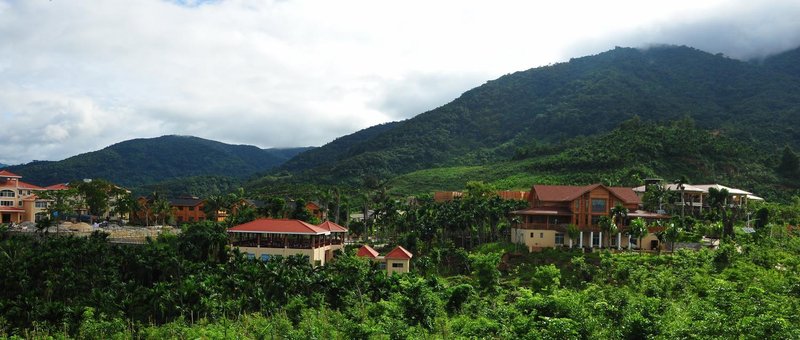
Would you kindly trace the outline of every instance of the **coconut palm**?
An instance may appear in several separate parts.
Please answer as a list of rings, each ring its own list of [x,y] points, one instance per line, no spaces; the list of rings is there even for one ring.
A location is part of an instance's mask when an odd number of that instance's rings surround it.
[[[618,229],[617,226],[612,219],[606,216],[601,216],[598,222],[598,224],[602,232],[607,236],[605,237],[606,241],[605,244],[608,246],[609,242],[610,235],[617,233]]]
[[[577,225],[573,224],[569,224],[566,231],[570,239],[570,248],[573,248],[573,240],[579,238],[580,236],[580,231]]]
[[[642,244],[642,239],[646,236],[648,232],[648,228],[647,224],[645,220],[641,218],[637,218],[631,222],[628,228],[628,234],[632,237],[637,239],[637,244],[639,247],[640,254],[643,248],[641,242]]]

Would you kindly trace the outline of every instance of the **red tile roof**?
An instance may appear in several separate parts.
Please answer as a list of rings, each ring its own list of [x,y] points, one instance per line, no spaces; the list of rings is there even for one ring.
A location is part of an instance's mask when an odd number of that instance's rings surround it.
[[[321,224],[317,226],[331,232],[346,232],[349,230],[348,229],[333,222],[329,221],[326,221]]]
[[[358,251],[356,255],[360,257],[365,257],[374,258],[378,257],[379,253],[374,249],[368,245],[363,245]]]
[[[57,183],[59,184],[56,184],[45,187],[46,190],[65,190],[69,189],[69,186],[67,184],[61,183]]]
[[[585,193],[590,191],[598,187],[602,187],[606,189],[619,199],[628,204],[638,204],[642,202],[631,188],[621,187],[607,187],[601,184],[592,184],[594,185],[580,186],[546,185],[533,185],[532,190],[541,201],[558,202],[572,201]]]
[[[401,246],[397,246],[384,257],[387,259],[410,259],[414,256],[410,252]]]
[[[15,174],[9,171],[5,170],[0,170],[0,177],[6,177],[21,178],[21,176]]]
[[[266,233],[275,234],[295,234],[316,235],[329,234],[329,231],[299,220],[279,219],[259,219],[254,221],[235,226],[226,230],[229,232]]]
[[[31,184],[22,181],[18,181],[18,187],[22,189],[41,190],[45,190],[44,188]]]

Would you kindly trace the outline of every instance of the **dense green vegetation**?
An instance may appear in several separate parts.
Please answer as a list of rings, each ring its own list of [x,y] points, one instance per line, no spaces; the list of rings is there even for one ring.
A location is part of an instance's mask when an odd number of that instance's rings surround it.
[[[399,176],[387,183],[394,193],[405,194],[443,190],[461,190],[469,180],[485,181],[500,189],[512,189],[529,190],[532,184],[570,184],[603,183],[608,185],[639,186],[646,177],[661,177],[671,181],[686,175],[690,183],[721,183],[732,186],[745,188],[771,199],[787,200],[798,188],[795,181],[785,176],[786,171],[780,171],[781,158],[784,151],[780,149],[765,150],[737,140],[719,131],[711,132],[697,128],[692,120],[685,119],[667,123],[647,123],[635,118],[608,133],[573,139],[560,144],[546,144],[535,142],[518,148],[512,160],[487,165],[437,168],[422,170]]]
[[[298,153],[309,148],[273,149],[261,149],[254,146],[226,144],[190,136],[163,136],[156,138],[131,140],[115,144],[101,150],[78,155],[59,161],[35,161],[27,164],[8,167],[8,170],[21,175],[25,181],[40,185],[49,185],[57,183],[64,183],[85,178],[102,178],[123,186],[138,189],[161,182],[169,181],[160,185],[174,187],[182,178],[202,176],[228,177],[217,182],[227,182],[243,179],[281,164]],[[191,187],[194,180],[190,179],[184,186]]]
[[[227,252],[221,227],[211,222],[187,226],[179,236],[164,236],[143,246],[110,245],[100,233],[88,238],[60,237],[35,238],[4,235],[0,241],[0,266],[4,273],[0,281],[0,334],[28,337],[67,336],[95,339],[142,337],[147,338],[367,338],[527,338],[590,339],[718,337],[773,338],[800,338],[800,237],[787,235],[784,228],[773,228],[772,234],[738,235],[736,243],[726,243],[718,250],[680,251],[670,255],[595,252],[587,254],[565,250],[554,250],[530,254],[513,252],[514,247],[491,242],[468,253],[458,246],[416,249],[415,274],[388,276],[374,263],[343,253],[329,266],[313,268],[305,258],[292,257],[262,262]]]
[[[771,153],[787,144],[797,148],[800,135],[793,127],[799,124],[800,80],[792,61],[798,50],[770,58],[760,63],[747,63],[685,47],[664,46],[644,50],[622,48],[553,65],[510,74],[468,91],[450,103],[387,128],[373,128],[361,131],[289,161],[278,171],[283,175],[262,181],[262,185],[283,181],[357,185],[366,176],[388,179],[405,173],[439,167],[458,167],[494,164],[511,158],[517,148],[536,142],[546,145],[561,144],[575,137],[607,133],[635,115],[645,122],[676,120],[691,117],[699,128],[720,133],[762,152]],[[331,154],[324,162],[314,163],[312,158]],[[711,176],[707,174],[682,173],[687,176]],[[283,170],[291,170],[293,176],[286,176]],[[668,154],[671,150],[655,150]]]

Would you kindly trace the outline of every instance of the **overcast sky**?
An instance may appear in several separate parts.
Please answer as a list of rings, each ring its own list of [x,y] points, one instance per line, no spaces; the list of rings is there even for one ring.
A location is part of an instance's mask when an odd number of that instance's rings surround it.
[[[502,75],[611,49],[615,46],[641,47],[650,44],[680,44],[741,59],[764,57],[800,45],[800,0],[706,1],[545,1],[310,1],[12,0],[0,1],[0,163],[14,164],[34,160],[58,160],[128,139],[173,134],[192,135],[226,142],[266,147],[317,146],[374,124],[404,119],[445,104],[467,90]]]

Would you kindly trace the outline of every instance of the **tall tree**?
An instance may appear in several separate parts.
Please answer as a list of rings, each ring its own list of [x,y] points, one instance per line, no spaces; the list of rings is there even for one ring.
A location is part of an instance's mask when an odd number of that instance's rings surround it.
[[[628,235],[629,235],[637,240],[637,244],[639,248],[640,254],[643,248],[642,239],[649,233],[647,224],[645,220],[641,218],[637,218],[632,221],[628,227]]]
[[[783,150],[780,163],[777,169],[776,168],[777,172],[787,178],[794,179],[800,178],[800,157],[793,151],[791,147],[787,145]]]

